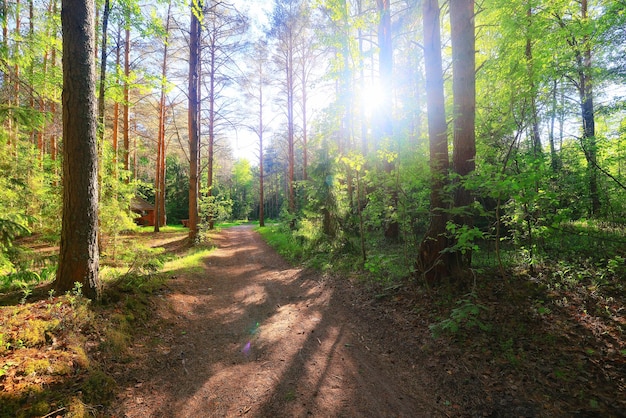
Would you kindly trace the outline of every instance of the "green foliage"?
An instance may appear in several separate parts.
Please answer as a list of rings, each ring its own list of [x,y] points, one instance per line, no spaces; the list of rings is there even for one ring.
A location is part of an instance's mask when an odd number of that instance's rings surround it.
[[[169,224],[178,224],[180,220],[189,218],[189,181],[188,174],[178,157],[174,155],[168,155],[166,165],[166,211]]]
[[[254,196],[252,191],[253,181],[253,177],[249,160],[244,159],[239,159],[234,163],[232,175],[232,184],[230,194],[232,201],[232,208],[231,219],[248,219],[249,215],[251,214]]]
[[[462,299],[455,302],[457,306],[451,310],[449,317],[429,326],[434,338],[438,337],[444,334],[456,335],[460,333],[466,333],[471,332],[477,329],[484,332],[489,331],[492,327],[485,322],[480,313],[488,312],[487,307],[476,302],[477,297],[475,293],[469,293]]]
[[[303,253],[302,247],[294,237],[288,227],[281,223],[282,224],[269,224],[262,228],[257,228],[257,230],[269,245],[273,247],[278,253],[291,262],[297,262],[301,260]]]
[[[218,222],[232,219],[233,201],[228,194],[222,193],[218,195],[206,196],[206,193],[203,193],[203,197],[200,199],[199,210],[199,215],[201,220],[206,220],[211,219],[215,222]],[[207,228],[206,221],[201,222],[201,227]]]
[[[0,272],[11,265],[7,255],[8,250],[12,248],[14,239],[20,236],[25,236],[30,234],[30,230],[26,227],[14,221],[0,218]]]
[[[374,280],[383,284],[387,284],[396,282],[405,278],[408,274],[407,268],[401,261],[401,255],[396,252],[390,251],[386,253],[369,253],[363,267],[368,272]]]
[[[448,252],[459,252],[464,255],[468,252],[480,251],[480,247],[476,241],[484,238],[484,233],[479,228],[466,225],[459,226],[454,223],[449,221],[446,227],[447,230],[454,239],[454,244],[443,251]]]
[[[152,275],[159,271],[163,267],[164,261],[164,252],[163,248],[153,248],[137,245],[132,250],[121,255],[121,260],[125,262],[129,267],[124,275],[128,280],[130,282],[134,282],[134,278],[140,280],[144,277]]]
[[[99,222],[100,234],[104,237],[100,241],[102,246],[101,251],[109,251],[106,247],[110,242],[114,247],[111,252],[118,251],[115,247],[117,243],[116,239],[120,233],[133,230],[136,226],[133,221],[133,216],[130,211],[130,201],[134,194],[137,185],[131,182],[126,183],[126,176],[130,175],[113,164],[115,156],[112,147],[108,142],[101,146],[102,150],[102,157],[103,161],[101,165],[103,172],[100,173],[101,183],[100,187],[99,216]],[[118,177],[115,173],[121,173]]]

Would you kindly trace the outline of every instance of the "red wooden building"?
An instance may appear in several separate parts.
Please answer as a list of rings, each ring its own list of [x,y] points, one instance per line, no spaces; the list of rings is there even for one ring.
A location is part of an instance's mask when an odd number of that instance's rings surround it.
[[[138,225],[145,226],[155,226],[155,209],[153,205],[144,199],[139,197],[132,197],[130,207],[131,211],[139,215],[139,217],[134,218],[134,222]]]

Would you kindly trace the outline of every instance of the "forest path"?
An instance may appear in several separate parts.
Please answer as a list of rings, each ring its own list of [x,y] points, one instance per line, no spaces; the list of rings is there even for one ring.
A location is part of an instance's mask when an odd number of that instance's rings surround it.
[[[216,249],[205,258],[203,271],[181,274],[167,282],[166,290],[158,298],[144,336],[134,341],[130,351],[132,358],[125,370],[119,371],[116,380],[123,383],[118,398],[109,412],[116,417],[305,417],[421,417],[446,416],[438,410],[427,374],[411,366],[401,348],[384,346],[389,343],[375,324],[361,317],[354,309],[345,288],[323,278],[320,273],[289,266],[250,226],[240,226],[223,230],[215,239]]]

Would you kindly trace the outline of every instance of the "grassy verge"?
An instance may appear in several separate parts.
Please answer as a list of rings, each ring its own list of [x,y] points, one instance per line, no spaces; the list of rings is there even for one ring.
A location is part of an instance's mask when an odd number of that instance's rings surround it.
[[[277,223],[268,224],[264,227],[257,227],[256,229],[267,243],[286,259],[293,263],[301,262],[304,255],[304,250],[302,246],[288,229],[281,224]]]
[[[170,249],[150,246],[155,242],[166,247],[185,238],[183,228],[174,227],[165,229],[159,234],[137,233],[120,238],[125,241],[113,258],[104,258],[101,272],[104,288],[102,301],[94,303],[83,297],[79,286],[62,296],[48,290],[50,281],[31,285],[27,293],[17,292],[18,298],[10,294],[0,295],[0,308],[0,417],[23,417],[62,416],[69,417],[102,416],[103,409],[112,402],[118,389],[112,374],[112,369],[133,360],[128,348],[152,314],[154,307],[154,294],[161,291],[168,280],[176,274],[192,273],[201,269],[202,260],[212,248],[206,247],[175,246],[176,254]]]

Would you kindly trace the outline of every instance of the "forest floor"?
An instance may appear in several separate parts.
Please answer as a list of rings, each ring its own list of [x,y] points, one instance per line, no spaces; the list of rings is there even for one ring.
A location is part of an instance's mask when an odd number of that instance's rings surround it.
[[[74,354],[71,363],[76,370],[88,363],[96,364],[103,374],[86,378],[78,372],[59,371],[67,379],[62,385],[43,382],[49,388],[82,395],[87,416],[120,417],[511,417],[626,416],[626,324],[623,292],[601,296],[592,289],[554,289],[521,273],[507,282],[495,278],[465,297],[450,297],[450,289],[425,289],[412,282],[386,287],[371,285],[356,277],[333,276],[287,264],[249,225],[224,229],[211,239],[216,247],[201,259],[202,268],[172,270],[138,302],[122,292],[109,295],[102,305],[95,307],[93,325],[78,326],[88,360]],[[14,372],[17,350],[4,352],[4,375],[0,373],[0,386],[7,393],[35,375]],[[178,233],[151,243],[181,256],[189,252],[184,234]],[[68,416],[71,409],[48,399],[39,416]],[[53,347],[72,347],[77,342],[60,342],[64,335],[59,334],[37,348],[49,357]],[[28,319],[43,317],[52,305],[41,299],[28,306]],[[35,416],[32,395],[19,401],[18,415]],[[114,387],[103,402],[89,402],[89,392]],[[117,344],[110,324],[124,325],[131,338],[120,336]],[[55,302],[61,318],[73,303],[72,298]]]

